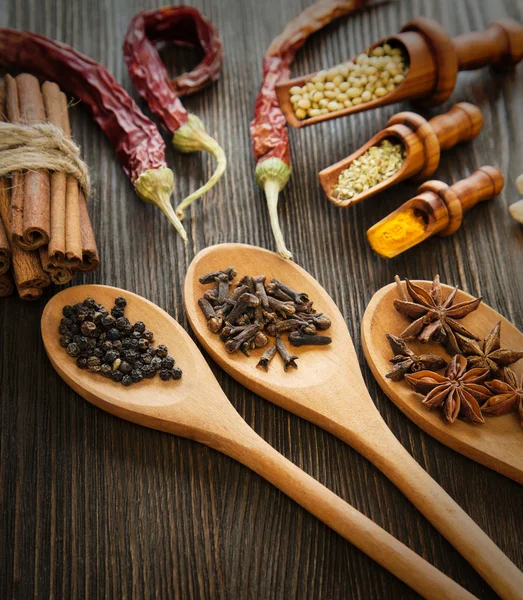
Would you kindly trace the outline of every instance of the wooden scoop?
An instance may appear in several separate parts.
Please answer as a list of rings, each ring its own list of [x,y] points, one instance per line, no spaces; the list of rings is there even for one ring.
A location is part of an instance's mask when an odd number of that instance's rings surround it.
[[[421,185],[416,196],[406,202],[396,210],[370,228],[367,232],[367,238],[373,250],[385,258],[391,258],[411,248],[434,235],[448,236],[454,233],[461,225],[464,212],[474,206],[479,202],[494,198],[500,193],[504,185],[504,177],[500,170],[491,166],[483,166],[467,178],[461,180],[450,186],[443,182],[436,180],[428,181]],[[412,211],[423,218],[425,225],[423,233],[413,236],[405,235],[401,243],[395,243],[391,245],[382,243],[384,232],[390,231],[391,224],[398,215]]]
[[[223,392],[201,353],[184,329],[162,309],[140,296],[117,288],[95,285],[84,285],[69,288],[55,295],[44,309],[41,325],[45,349],[53,366],[64,381],[85,399],[110,413],[135,423],[198,441],[236,459],[272,483],[295,501],[426,598],[450,600],[456,598],[471,600],[475,597],[281,455],[254,432],[234,409]],[[158,342],[168,346],[183,371],[180,381],[163,382],[159,377],[145,380],[128,388],[78,368],[59,343],[58,327],[64,305],[82,302],[88,295],[107,307],[112,305],[116,296],[124,296],[127,300],[126,316],[132,321],[143,320],[156,336]],[[495,547],[494,560],[499,555],[508,566],[507,578],[513,565]]]
[[[399,112],[391,118],[384,129],[378,133],[363,146],[347,157],[319,172],[319,179],[327,198],[337,206],[344,207],[360,202],[408,178],[427,179],[436,171],[440,161],[441,150],[449,149],[459,143],[473,139],[479,135],[483,125],[482,111],[475,105],[465,102],[454,105],[447,113],[437,116],[428,121],[419,114],[412,112]],[[406,152],[406,158],[402,167],[391,177],[349,199],[341,200],[335,196],[333,188],[338,182],[341,172],[348,168],[352,162],[360,157],[370,148],[377,145],[385,139],[402,144]]]
[[[411,501],[503,598],[521,598],[523,575],[480,528],[420,466],[397,440],[384,421],[369,395],[362,376],[350,335],[342,315],[329,295],[311,275],[294,263],[264,249],[242,244],[223,244],[204,249],[194,259],[188,269],[184,290],[184,300],[188,319],[199,341],[215,361],[236,380],[264,398],[320,426],[346,442],[376,465]],[[206,287],[198,282],[200,276],[233,265],[240,276],[264,274],[268,279],[277,278],[296,290],[307,293],[318,311],[323,312],[331,318],[332,326],[327,332],[333,338],[329,346],[298,348],[298,369],[285,372],[275,358],[268,372],[256,368],[258,356],[247,357],[240,353],[229,354],[218,336],[208,331],[206,319],[197,305]]]
[[[491,24],[485,31],[465,34],[452,39],[438,22],[420,16],[405,25],[397,35],[379,41],[371,46],[369,50],[387,43],[404,48],[408,55],[409,69],[404,81],[395,89],[382,97],[337,111],[331,112],[301,120],[296,117],[290,99],[290,89],[294,86],[304,86],[316,73],[278,83],[276,87],[277,98],[282,112],[291,126],[300,127],[408,99],[422,101],[424,105],[437,105],[446,101],[454,89],[459,71],[477,69],[490,64],[496,67],[504,67],[517,64],[523,57],[523,25],[511,19],[504,19]]]
[[[398,296],[396,284],[390,284],[379,290],[372,298],[365,312],[362,323],[362,343],[366,358],[374,376],[385,394],[414,422],[430,435],[462,454],[523,484],[523,432],[516,413],[493,418],[486,416],[486,425],[474,426],[458,419],[451,425],[445,423],[438,412],[428,410],[421,402],[421,396],[413,391],[405,381],[394,382],[384,376],[391,370],[392,351],[385,337],[386,333],[400,334],[410,322],[394,309],[393,302]],[[500,320],[502,347],[523,350],[523,334],[501,315],[482,302],[478,309],[468,315],[463,323],[466,327],[481,337],[485,337]],[[440,345],[409,341],[408,345],[416,352],[441,354],[450,359]],[[459,290],[456,296],[455,304],[473,299],[469,294]],[[523,360],[511,366],[516,373],[523,374]],[[415,281],[418,285],[430,290],[431,282]],[[452,291],[451,287],[443,285],[444,297]]]

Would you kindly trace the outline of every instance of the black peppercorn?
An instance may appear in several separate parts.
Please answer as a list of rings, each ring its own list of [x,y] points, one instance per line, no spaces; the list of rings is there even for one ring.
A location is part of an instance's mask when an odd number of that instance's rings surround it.
[[[84,321],[81,326],[81,330],[82,334],[88,337],[93,337],[93,335],[97,328],[96,327],[95,323],[94,323],[90,321]]]
[[[156,356],[152,359],[151,363],[151,366],[155,371],[160,369],[162,366],[162,359],[157,356]]]
[[[132,368],[128,361],[122,361],[119,368],[120,372],[121,372],[124,374],[129,374],[132,370]]]
[[[121,382],[123,378],[123,374],[119,371],[113,371],[111,374],[111,379],[116,382]]]
[[[121,335],[120,331],[119,330],[115,328],[112,328],[107,331],[107,338],[110,340],[116,340],[120,339]]]
[[[105,355],[103,361],[108,364],[112,365],[112,364],[119,356],[118,352],[114,350],[108,350]]]
[[[115,318],[117,319],[124,316],[124,308],[123,308],[116,306],[111,309],[111,315]]]
[[[175,361],[173,357],[171,356],[166,356],[166,357],[162,359],[162,368],[165,369],[171,369],[175,366]]]
[[[143,375],[141,371],[142,370],[135,369],[133,370],[132,370],[130,375],[133,383],[136,383],[142,380],[143,379]]]
[[[148,378],[153,378],[156,372],[156,371],[152,365],[144,365],[141,370],[143,377]]]
[[[101,363],[100,359],[94,356],[93,356],[87,359],[87,366],[88,370],[92,372],[96,372],[100,371]]]
[[[59,341],[60,345],[65,348],[72,342],[72,338],[70,335],[66,334],[59,339]]]
[[[75,358],[79,356],[81,351],[79,345],[73,342],[67,346],[67,352],[71,357]]]
[[[120,330],[124,330],[129,323],[128,319],[127,318],[122,316],[116,320],[116,322],[115,326]]]
[[[168,349],[164,344],[155,349],[152,345],[154,338],[152,333],[141,320],[132,325],[124,315],[125,298],[117,298],[109,316],[107,309],[90,297],[72,306],[65,306],[62,311],[63,317],[58,328],[61,336],[59,342],[76,361],[78,368],[87,369],[128,386],[145,378],[153,378],[158,371],[163,381],[181,377],[181,370],[174,367],[174,358],[168,355]]]
[[[171,370],[167,369],[161,369],[159,372],[160,377],[163,381],[167,381],[172,378],[173,375]]]
[[[81,323],[87,320],[90,315],[90,311],[86,306],[82,305],[80,305],[76,311],[75,310],[76,314],[79,323]]]
[[[108,364],[103,364],[102,366],[101,364],[100,373],[105,377],[110,378],[112,373],[112,369],[110,365]]]
[[[134,326],[134,330],[140,333],[142,333],[144,332],[146,328],[145,323],[139,321],[137,322],[136,322]]]
[[[160,344],[156,349],[156,356],[160,358],[165,358],[168,354],[168,348],[164,345]]]
[[[107,330],[108,330],[113,327],[116,322],[116,320],[113,316],[109,315],[102,317],[101,322],[102,327]]]
[[[127,304],[127,302],[125,298],[123,297],[116,297],[114,303],[115,301],[115,305],[118,307],[124,308]]]

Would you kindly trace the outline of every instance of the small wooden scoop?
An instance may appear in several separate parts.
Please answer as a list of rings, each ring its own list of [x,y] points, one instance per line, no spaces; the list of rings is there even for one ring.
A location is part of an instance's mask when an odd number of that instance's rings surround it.
[[[475,206],[478,202],[494,198],[500,193],[504,185],[504,177],[500,170],[491,166],[484,166],[475,171],[472,175],[449,186],[443,182],[435,180],[427,181],[418,188],[418,195],[406,202],[396,210],[370,228],[367,232],[367,238],[374,251],[386,258],[391,258],[420,243],[434,235],[448,236],[454,233],[461,225],[464,212]],[[379,243],[385,232],[389,231],[393,220],[399,215],[412,211],[423,218],[425,228],[422,234],[413,236],[406,235],[402,242],[392,245]]]
[[[342,315],[329,295],[311,275],[294,263],[264,249],[242,244],[223,244],[204,249],[194,259],[188,269],[184,290],[186,313],[194,332],[205,349],[219,365],[235,379],[262,397],[312,422],[337,436],[365,456],[393,482],[503,598],[520,599],[523,586],[523,575],[492,541],[437,483],[427,474],[398,441],[385,423],[369,395],[362,376],[350,335]],[[247,357],[240,353],[229,354],[218,336],[209,332],[206,321],[197,304],[206,288],[199,283],[199,276],[233,265],[240,276],[264,274],[268,279],[277,278],[296,290],[306,292],[317,310],[331,317],[332,325],[327,332],[332,338],[331,345],[319,347],[303,347],[299,349],[298,369],[285,372],[276,363],[266,372],[256,368],[257,356]]]
[[[401,543],[366,517],[282,456],[254,432],[240,416],[227,399],[198,348],[180,325],[160,308],[142,297],[117,288],[95,285],[83,285],[69,288],[55,295],[44,309],[41,325],[45,349],[53,366],[64,381],[85,399],[110,413],[135,423],[198,441],[239,461],[272,483],[295,501],[426,598],[471,600],[475,597]],[[184,372],[180,381],[163,381],[157,377],[126,388],[102,377],[79,369],[59,343],[58,327],[64,305],[81,302],[89,295],[107,307],[112,305],[116,296],[124,296],[128,302],[125,315],[132,321],[143,320],[158,338],[158,342],[167,345]],[[507,578],[510,574],[511,564],[487,538],[488,542],[495,548],[494,559],[499,555],[508,566]]]
[[[363,146],[346,158],[326,168],[319,173],[319,179],[327,198],[337,206],[344,207],[360,202],[408,178],[427,179],[436,171],[440,161],[441,150],[449,149],[461,142],[472,140],[479,135],[483,125],[482,111],[475,105],[464,102],[455,105],[446,113],[437,116],[428,121],[420,115],[413,112],[399,112],[391,118],[384,129],[378,133]],[[338,182],[341,172],[348,168],[352,162],[360,157],[370,148],[377,145],[385,139],[402,143],[406,152],[406,158],[402,167],[390,178],[346,200],[337,199],[333,189]]]
[[[495,417],[486,417],[486,425],[474,426],[458,419],[451,425],[445,423],[439,412],[428,410],[421,402],[421,396],[415,393],[405,381],[395,382],[384,376],[391,370],[392,351],[385,337],[387,333],[399,334],[410,322],[394,309],[393,302],[398,296],[396,284],[390,284],[381,289],[372,297],[362,320],[362,343],[366,358],[374,376],[384,392],[409,418],[430,435],[462,454],[523,484],[523,432],[516,413]],[[468,315],[465,320],[465,326],[481,337],[485,337],[500,320],[502,346],[516,350],[523,349],[523,335],[507,319],[482,302],[478,309]],[[409,341],[408,345],[416,352],[442,354],[449,360],[449,356],[436,344],[422,344],[416,341]],[[455,304],[473,299],[469,294],[459,290]],[[523,360],[510,367],[517,373],[523,373]],[[431,282],[415,281],[418,285],[430,290]],[[450,286],[442,286],[444,297],[453,290]]]
[[[504,67],[517,64],[523,57],[523,26],[514,20],[506,19],[493,23],[483,32],[468,33],[452,39],[438,22],[419,16],[405,25],[397,35],[384,39],[372,45],[369,50],[387,43],[402,47],[406,50],[409,60],[409,70],[404,81],[396,89],[381,97],[365,103],[301,120],[296,117],[290,99],[290,89],[294,86],[303,86],[317,74],[313,73],[277,84],[276,91],[280,107],[289,124],[294,127],[301,127],[408,99],[422,101],[424,105],[437,105],[446,101],[454,89],[459,71],[478,69],[490,64],[496,67]]]

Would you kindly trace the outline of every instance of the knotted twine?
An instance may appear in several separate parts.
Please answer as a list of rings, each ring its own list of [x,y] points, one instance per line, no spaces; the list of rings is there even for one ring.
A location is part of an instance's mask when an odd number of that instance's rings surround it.
[[[59,172],[72,176],[76,178],[87,199],[90,189],[90,179],[87,165],[80,157],[80,147],[67,137],[61,129],[49,123],[26,125],[0,122],[0,178],[18,171],[26,171],[43,170]]]

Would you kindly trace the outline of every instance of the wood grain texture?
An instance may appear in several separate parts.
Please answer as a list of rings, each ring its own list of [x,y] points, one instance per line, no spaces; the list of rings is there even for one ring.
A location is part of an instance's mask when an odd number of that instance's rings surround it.
[[[46,359],[39,332],[40,313],[52,290],[45,290],[42,300],[30,305],[9,297],[0,304],[1,353],[0,358],[0,589],[5,597],[272,599],[416,598],[413,592],[254,473],[202,445],[123,422],[84,402],[62,382]],[[416,193],[417,184],[411,181],[344,212],[327,202],[317,181],[317,172],[351,153],[384,126],[393,113],[413,107],[399,104],[290,132],[294,172],[280,203],[282,226],[297,261],[320,281],[340,307],[355,343],[367,385],[382,415],[400,441],[521,569],[523,560],[520,531],[523,527],[523,487],[435,442],[407,419],[379,389],[364,362],[359,329],[365,307],[374,292],[398,275],[429,280],[438,271],[443,281],[480,296],[522,330],[523,231],[509,216],[507,206],[518,198],[514,182],[521,170],[523,67],[503,75],[486,70],[459,74],[457,88],[445,106],[422,113],[429,118],[459,101],[472,101],[484,111],[485,129],[474,142],[445,152],[434,177],[452,184],[485,163],[497,166],[506,174],[506,187],[496,201],[482,203],[466,214],[462,228],[449,238],[434,238],[389,262],[372,255],[364,231]],[[185,224],[191,239],[187,251],[161,213],[137,200],[106,139],[80,107],[71,110],[72,130],[92,170],[94,193],[90,208],[102,260],[99,272],[78,277],[78,283],[105,283],[127,288],[157,303],[186,326],[181,289],[186,268],[196,252],[210,244],[236,241],[274,248],[262,192],[255,186],[248,126],[261,75],[261,56],[272,39],[310,1],[196,0],[192,3],[217,25],[225,46],[225,65],[221,81],[184,102],[191,112],[197,113],[228,154],[229,166],[224,180],[187,214]],[[385,477],[362,457],[329,434],[248,392],[212,363],[211,367],[241,415],[275,448],[482,599],[496,598],[495,594]],[[468,0],[452,1],[403,0],[336,23],[314,37],[299,54],[293,74],[312,72],[350,56],[373,41],[393,33],[414,16],[437,18],[452,35],[485,28],[490,22],[507,16],[523,21],[523,8],[517,0]],[[0,5],[0,25],[37,31],[70,44],[103,63],[134,97],[120,49],[127,24],[138,10],[158,6],[154,0],[59,1],[8,0]],[[213,158],[203,155],[178,156],[168,147],[168,161],[176,175],[176,201],[187,195],[212,173]],[[197,63],[195,55],[162,51],[171,74]]]

